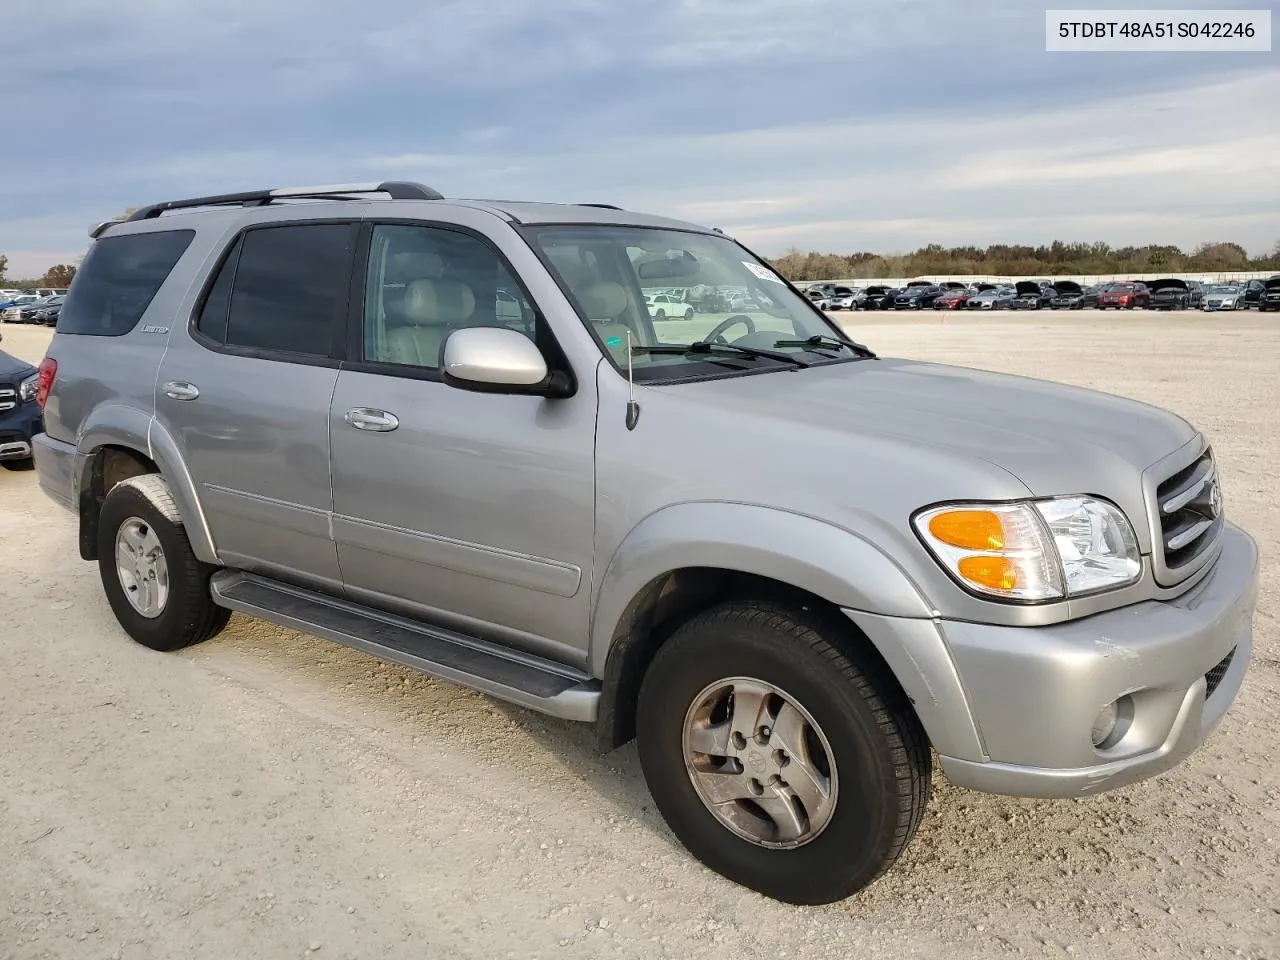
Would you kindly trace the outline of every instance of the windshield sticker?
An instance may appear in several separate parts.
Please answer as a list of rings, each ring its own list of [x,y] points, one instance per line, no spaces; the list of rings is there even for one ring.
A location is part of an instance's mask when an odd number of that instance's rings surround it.
[[[785,282],[774,273],[767,268],[759,264],[745,261],[742,261],[743,265],[753,274],[758,278],[780,284]]]
[[[625,342],[623,338],[616,336],[610,336],[606,338],[606,345],[611,348],[620,347],[625,345]]]

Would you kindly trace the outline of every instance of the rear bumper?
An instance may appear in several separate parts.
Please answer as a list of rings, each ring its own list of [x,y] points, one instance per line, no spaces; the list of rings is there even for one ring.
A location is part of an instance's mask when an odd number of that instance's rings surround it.
[[[79,475],[79,453],[74,445],[56,440],[43,433],[37,433],[33,439],[32,449],[39,485],[44,493],[67,509],[75,512],[77,508],[77,479]]]
[[[1004,627],[957,621],[910,621],[849,613],[875,643],[900,679],[938,752],[943,771],[955,784],[984,792],[1043,798],[1075,797],[1114,789],[1164,772],[1189,756],[1216,728],[1238,694],[1252,655],[1252,619],[1258,591],[1258,551],[1251,537],[1227,523],[1220,555],[1209,574],[1188,592],[1168,602],[1148,601],[1048,627]],[[1090,734],[1101,709],[1123,697],[1127,718],[1117,730],[1118,741],[1096,748]]]

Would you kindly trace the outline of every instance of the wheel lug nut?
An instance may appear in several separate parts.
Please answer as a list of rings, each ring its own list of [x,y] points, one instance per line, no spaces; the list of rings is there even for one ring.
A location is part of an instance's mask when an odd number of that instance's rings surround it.
[[[745,748],[746,744],[746,738],[739,732],[735,731],[731,736],[731,743],[734,749],[741,750]]]
[[[749,790],[756,796],[762,795],[764,791],[763,785],[757,779],[753,778],[748,783]]]
[[[789,763],[789,757],[784,750],[779,749],[774,751],[773,758],[775,765],[781,768]]]

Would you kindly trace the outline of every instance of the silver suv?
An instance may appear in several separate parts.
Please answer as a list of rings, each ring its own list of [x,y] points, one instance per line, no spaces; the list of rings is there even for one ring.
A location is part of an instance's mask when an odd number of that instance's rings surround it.
[[[952,782],[978,790],[1031,797],[1075,797],[1118,787],[1174,767],[1212,732],[1237,694],[1250,660],[1258,557],[1253,540],[1224,519],[1214,458],[1206,438],[1177,416],[1133,401],[1051,383],[879,356],[847,336],[767,264],[720,231],[605,206],[447,200],[420,184],[396,182],[253,192],[162,203],[96,229],[39,373],[45,432],[33,444],[41,486],[78,516],[81,557],[98,563],[106,596],[126,633],[149,648],[171,651],[215,636],[234,610],[282,624],[561,718],[595,723],[603,750],[634,739],[655,802],[682,843],[713,870],[772,897],[801,904],[834,901],[868,885],[905,851],[929,801],[933,756]],[[648,294],[696,288],[741,289],[740,311],[659,321],[646,306]]]

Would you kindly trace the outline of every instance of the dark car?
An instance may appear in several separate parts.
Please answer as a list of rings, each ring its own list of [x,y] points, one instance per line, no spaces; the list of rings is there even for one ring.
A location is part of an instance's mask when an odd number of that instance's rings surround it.
[[[1048,283],[1040,281],[1018,281],[1015,285],[1014,309],[1036,310],[1049,307],[1056,294],[1052,287]]]
[[[1056,281],[1052,286],[1053,294],[1049,302],[1049,307],[1054,310],[1065,309],[1079,309],[1078,303],[1085,291],[1078,282],[1068,280]]]
[[[65,295],[59,295],[42,302],[39,308],[34,312],[31,322],[48,326],[55,326],[65,300]]]
[[[894,310],[907,309],[921,309],[932,307],[934,301],[943,291],[939,285],[926,282],[912,282],[894,297],[893,306]]]
[[[970,291],[966,288],[956,288],[946,289],[934,299],[933,304],[934,309],[964,309],[971,295]]]
[[[1265,281],[1256,279],[1247,281],[1241,284],[1242,289],[1241,308],[1259,308],[1265,288]]]
[[[1258,303],[1259,312],[1280,311],[1280,274],[1263,281],[1264,287]]]
[[[1150,290],[1148,308],[1158,310],[1175,310],[1198,309],[1203,305],[1203,291],[1198,284],[1193,285],[1187,281],[1176,278],[1163,278],[1151,282],[1148,286]]]
[[[1099,291],[1097,299],[1097,308],[1104,310],[1109,308],[1122,309],[1146,308],[1150,301],[1150,293],[1148,287],[1143,283],[1135,281],[1109,283]]]
[[[897,293],[896,289],[885,285],[871,285],[862,290],[854,299],[853,309],[872,310],[883,309],[883,302],[886,297],[891,297]]]
[[[38,373],[34,367],[0,349],[0,466],[13,470],[32,469],[32,437],[42,430],[40,406],[36,403]]]

